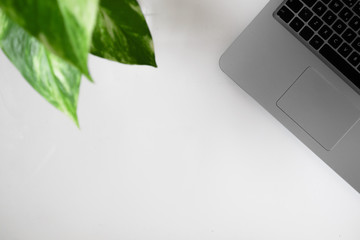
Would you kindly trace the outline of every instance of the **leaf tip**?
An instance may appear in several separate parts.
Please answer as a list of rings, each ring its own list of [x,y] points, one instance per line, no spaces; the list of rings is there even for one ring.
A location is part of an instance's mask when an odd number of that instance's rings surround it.
[[[75,124],[78,129],[78,130],[82,130],[81,129],[78,119],[75,121]]]
[[[155,58],[156,57],[152,58],[148,65],[154,67],[154,68],[158,68],[157,62],[156,62]]]
[[[77,113],[68,113],[68,115],[75,124],[79,130],[81,129],[80,126],[78,118]]]
[[[94,83],[94,80],[90,74],[91,73],[84,73],[84,76],[92,83]]]

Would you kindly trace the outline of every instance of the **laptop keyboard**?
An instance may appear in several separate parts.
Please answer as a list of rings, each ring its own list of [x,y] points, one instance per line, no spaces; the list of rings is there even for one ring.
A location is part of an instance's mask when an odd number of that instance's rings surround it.
[[[285,0],[276,12],[275,15],[278,20],[318,56],[326,61],[346,77],[360,90],[360,0]]]

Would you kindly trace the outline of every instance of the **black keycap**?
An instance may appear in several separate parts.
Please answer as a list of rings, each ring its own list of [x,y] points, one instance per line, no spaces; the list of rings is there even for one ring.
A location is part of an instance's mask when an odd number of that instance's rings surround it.
[[[326,23],[329,25],[332,25],[335,21],[337,18],[337,17],[333,12],[329,10],[329,12],[328,10],[322,18],[325,22]]]
[[[342,20],[346,22],[350,20],[354,14],[349,8],[346,7],[344,8],[340,11],[339,16]]]
[[[358,37],[352,44],[352,48],[353,46],[355,50],[359,52],[360,52],[360,37]]]
[[[313,30],[317,31],[323,24],[322,20],[316,16],[315,16],[310,20],[309,25]]]
[[[356,33],[349,28],[342,34],[342,36],[345,40],[346,41],[349,43],[350,43],[354,40],[357,35]]]
[[[336,34],[335,34],[328,40],[330,41],[328,41],[331,46],[336,49],[340,46],[343,41],[341,37]]]
[[[349,25],[353,30],[358,31],[360,28],[360,18],[356,16],[354,16],[349,23]]]
[[[310,44],[314,49],[318,50],[324,43],[324,41],[317,35],[316,35],[310,40]]]
[[[303,21],[307,22],[313,15],[313,14],[310,9],[309,9],[306,7],[305,7],[300,11],[299,16]]]
[[[329,4],[329,8],[333,10],[336,13],[340,11],[344,5],[340,0],[334,0]]]
[[[353,8],[354,12],[358,15],[360,16],[360,2],[358,2]]]
[[[306,26],[300,31],[300,35],[303,39],[307,41],[314,35],[314,31],[312,30],[307,26]]]
[[[337,13],[337,12],[341,10],[344,5],[340,0],[334,0],[329,4],[329,8],[335,12]]]
[[[300,31],[300,29],[304,26],[304,22],[300,19],[297,17],[296,17],[291,21],[290,26],[290,27],[296,31],[296,32]]]
[[[358,1],[356,0],[343,0],[343,1],[347,6],[351,7]]]
[[[358,64],[359,66],[360,60],[360,55],[358,53],[354,52],[348,57],[348,60],[352,65],[356,67]]]
[[[303,1],[307,6],[312,7],[315,3],[317,0],[303,0]]]
[[[347,43],[343,43],[338,50],[339,53],[344,57],[345,57],[345,58],[349,56],[349,55],[352,51],[351,45],[350,47]]]
[[[347,27],[345,23],[339,19],[340,20],[338,20],[334,23],[332,27],[334,31],[335,30],[338,34],[341,34],[346,28]]]
[[[297,13],[303,6],[303,3],[299,1],[301,0],[288,0],[286,3],[287,6],[292,10]]]
[[[320,54],[326,59],[336,68],[345,76],[352,82],[353,82],[355,86],[360,87],[360,73],[355,70],[357,69],[354,68],[345,60],[335,51],[328,45],[326,43],[320,50]]]
[[[326,40],[333,34],[333,30],[332,30],[326,25],[325,25],[318,31],[320,32],[318,32],[321,37]]]
[[[289,10],[286,6],[283,6],[277,13],[277,14],[283,21],[287,23],[291,21],[290,20],[294,17],[294,15],[291,11],[290,8]]]
[[[321,2],[317,2],[312,9],[313,9],[313,10],[318,16],[322,16],[326,11],[327,9],[326,5],[325,5]]]

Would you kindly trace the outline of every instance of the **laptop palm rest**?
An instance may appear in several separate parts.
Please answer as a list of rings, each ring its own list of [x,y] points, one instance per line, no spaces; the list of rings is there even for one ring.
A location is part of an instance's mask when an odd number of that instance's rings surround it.
[[[324,148],[328,151],[332,150],[336,145],[357,122],[360,117],[360,112],[353,104],[348,101],[346,97],[339,92],[331,85],[318,73],[313,68],[309,67],[303,73],[278,101],[277,106],[294,121],[316,141]]]

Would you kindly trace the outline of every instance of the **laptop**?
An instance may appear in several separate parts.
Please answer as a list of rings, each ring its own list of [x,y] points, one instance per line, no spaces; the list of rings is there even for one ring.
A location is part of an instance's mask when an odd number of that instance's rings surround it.
[[[220,60],[220,66],[223,71],[259,103],[356,190],[360,193],[360,36],[360,0],[271,0],[262,11],[224,53]]]

